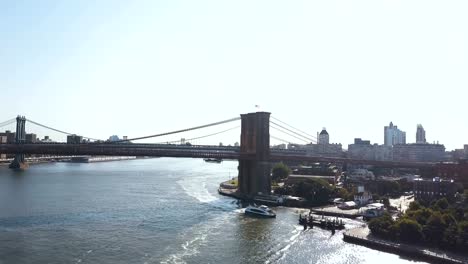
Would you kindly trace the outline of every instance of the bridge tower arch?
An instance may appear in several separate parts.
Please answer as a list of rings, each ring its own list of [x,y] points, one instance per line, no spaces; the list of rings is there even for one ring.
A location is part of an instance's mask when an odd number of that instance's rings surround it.
[[[26,141],[26,133],[25,129],[26,119],[24,116],[17,116],[16,121],[16,129],[15,140],[15,144],[24,144]],[[16,169],[20,169],[27,168],[28,166],[25,160],[25,155],[22,153],[17,153],[16,152],[15,157],[11,164],[10,162],[9,168]]]
[[[269,125],[270,113],[266,112],[254,112],[256,113],[241,114],[241,137],[240,152],[241,156],[239,160],[238,175],[238,184],[240,194],[247,197],[250,197],[259,193],[270,194],[271,190],[271,176],[270,178],[271,166],[269,161],[270,155],[270,144]]]

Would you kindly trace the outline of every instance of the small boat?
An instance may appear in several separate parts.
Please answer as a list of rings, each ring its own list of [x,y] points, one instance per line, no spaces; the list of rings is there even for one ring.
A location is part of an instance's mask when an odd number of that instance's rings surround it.
[[[205,158],[204,161],[206,162],[217,163],[221,163],[222,161],[222,159],[216,158]]]
[[[245,214],[248,215],[256,216],[261,217],[272,218],[276,217],[276,216],[275,212],[265,205],[258,206],[254,206],[250,205],[245,209]]]

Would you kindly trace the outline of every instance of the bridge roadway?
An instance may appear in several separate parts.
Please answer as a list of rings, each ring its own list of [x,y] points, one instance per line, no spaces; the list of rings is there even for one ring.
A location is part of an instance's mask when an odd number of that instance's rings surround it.
[[[230,146],[181,145],[161,144],[146,144],[124,143],[119,144],[105,143],[91,143],[77,144],[55,143],[36,143],[32,144],[0,144],[0,153],[9,154],[21,153],[28,154],[63,155],[75,155],[73,156],[86,155],[121,156],[141,156],[164,157],[208,158],[215,158],[239,160],[239,159],[254,160],[256,155],[253,153],[240,153],[240,147]],[[313,156],[306,155],[305,151],[292,150],[270,149],[270,161],[274,162],[281,161],[296,161],[319,162],[358,164],[367,165],[372,165],[389,168],[420,168],[431,167],[435,163],[427,162],[412,162],[390,161],[365,160],[335,157]]]

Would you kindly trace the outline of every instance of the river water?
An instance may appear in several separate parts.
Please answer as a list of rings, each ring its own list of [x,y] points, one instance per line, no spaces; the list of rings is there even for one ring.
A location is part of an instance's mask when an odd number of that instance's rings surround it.
[[[237,162],[225,161],[220,164],[207,163],[199,159],[183,159],[159,158],[85,164],[69,163],[57,163],[34,165],[24,171],[13,171],[0,166],[0,263],[189,263],[380,263],[416,263],[394,255],[343,242],[341,231],[332,236],[330,232],[316,228],[305,232],[297,223],[299,209],[289,208],[276,208],[277,219],[257,219],[244,216],[233,199],[218,195],[217,190],[219,183],[237,175]],[[360,221],[346,220],[349,227],[361,225]]]

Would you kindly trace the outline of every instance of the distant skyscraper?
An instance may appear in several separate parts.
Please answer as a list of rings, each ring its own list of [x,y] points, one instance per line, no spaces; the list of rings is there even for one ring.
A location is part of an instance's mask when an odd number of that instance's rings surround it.
[[[406,144],[406,132],[399,130],[397,126],[394,126],[392,122],[390,122],[390,125],[384,127],[384,145],[391,146],[399,144]]]
[[[422,125],[420,124],[417,125],[416,139],[416,143],[421,143],[419,144],[427,143],[426,140],[426,133]]]
[[[329,144],[329,135],[327,131],[326,132],[326,128],[322,128],[324,129],[320,132],[318,139],[318,143],[321,144]]]

